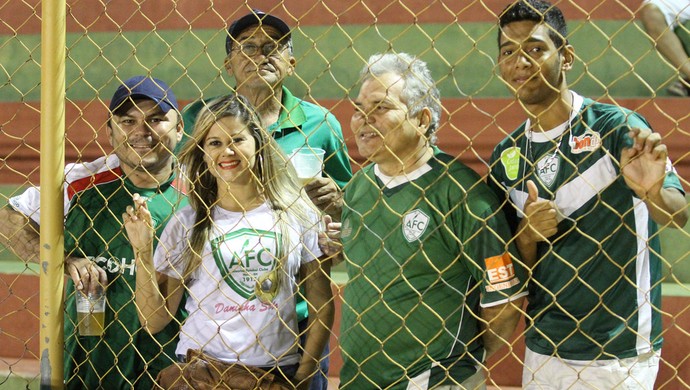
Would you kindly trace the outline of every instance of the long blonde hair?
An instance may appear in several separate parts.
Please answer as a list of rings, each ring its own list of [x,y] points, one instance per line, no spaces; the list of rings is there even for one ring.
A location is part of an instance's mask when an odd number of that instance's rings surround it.
[[[264,194],[269,205],[276,213],[280,233],[282,238],[281,253],[276,253],[280,261],[291,251],[289,238],[290,224],[296,221],[305,227],[311,228],[315,223],[314,216],[317,210],[298,184],[294,169],[274,139],[264,130],[259,117],[249,102],[241,95],[233,94],[213,100],[206,105],[199,114],[191,136],[181,151],[180,160],[187,186],[189,202],[196,214],[189,243],[180,261],[186,263],[184,275],[185,280],[200,266],[203,249],[208,241],[212,222],[212,210],[218,200],[218,187],[217,180],[211,173],[204,159],[203,143],[212,126],[221,119],[228,117],[236,118],[247,127],[256,144],[256,157],[252,172],[259,187],[259,192]]]

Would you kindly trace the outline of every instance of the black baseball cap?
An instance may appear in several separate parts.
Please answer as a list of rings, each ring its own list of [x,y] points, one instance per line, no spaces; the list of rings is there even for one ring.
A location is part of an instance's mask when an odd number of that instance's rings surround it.
[[[173,109],[179,111],[177,100],[174,94],[168,85],[161,80],[147,76],[135,76],[123,82],[116,90],[110,102],[109,108],[111,113],[115,111],[129,98],[143,98],[153,100],[160,107],[162,111],[166,113]]]
[[[234,21],[228,29],[228,35],[226,39],[226,53],[229,54],[232,48],[233,41],[236,41],[242,31],[251,26],[258,25],[270,26],[276,28],[281,34],[281,39],[285,39],[289,41],[291,37],[291,28],[281,19],[257,9],[253,9],[250,13]]]

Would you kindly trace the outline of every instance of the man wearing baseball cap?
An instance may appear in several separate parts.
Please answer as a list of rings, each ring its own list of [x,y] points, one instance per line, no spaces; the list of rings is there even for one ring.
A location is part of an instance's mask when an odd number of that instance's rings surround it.
[[[247,14],[232,22],[227,32],[225,50],[227,54],[224,65],[228,74],[236,80],[235,92],[244,96],[253,104],[267,130],[288,156],[297,148],[319,148],[325,151],[323,177],[318,177],[304,186],[306,192],[317,207],[339,221],[342,208],[341,190],[352,176],[347,149],[339,122],[329,111],[322,107],[295,97],[284,85],[285,79],[293,74],[297,63],[293,53],[291,29],[281,18],[255,9]],[[203,99],[186,106],[183,113],[187,130],[191,133],[197,115],[203,106],[212,99]],[[311,389],[325,390],[327,386],[328,348],[320,361],[321,370],[312,378]],[[308,310],[305,301],[297,296],[297,309],[300,331],[303,335],[307,325]]]
[[[228,29],[225,47],[226,57],[224,65],[228,73],[236,82],[235,91],[244,96],[253,104],[267,130],[276,140],[286,154],[291,154],[295,149],[304,147],[324,149],[324,177],[317,178],[304,187],[314,203],[321,209],[339,220],[342,201],[340,190],[352,176],[347,150],[339,122],[329,111],[322,107],[295,97],[284,85],[285,79],[294,73],[296,62],[293,52],[291,29],[282,19],[255,9],[233,22]],[[204,105],[212,99],[204,98],[185,107],[183,113],[187,131],[191,133],[198,113]]]
[[[141,328],[134,300],[136,273],[134,257],[120,219],[135,192],[147,198],[159,234],[177,207],[186,204],[186,198],[174,185],[174,150],[184,131],[177,101],[172,91],[163,81],[146,76],[137,76],[124,81],[116,90],[110,102],[106,129],[113,152],[92,162],[68,164],[65,169],[65,271],[70,277],[66,294],[64,380],[67,389],[114,389],[151,388],[158,372],[175,361],[174,349],[180,324],[174,321],[163,331],[152,336]],[[0,210],[0,242],[10,247],[25,260],[37,262],[39,250],[39,187],[33,187],[10,199],[9,204]],[[75,299],[77,294],[92,292],[105,287],[106,299],[104,330],[101,336],[79,336]]]

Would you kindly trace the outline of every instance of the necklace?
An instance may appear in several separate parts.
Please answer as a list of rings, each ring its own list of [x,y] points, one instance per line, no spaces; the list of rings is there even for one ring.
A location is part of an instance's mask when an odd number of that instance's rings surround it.
[[[559,134],[558,140],[551,156],[547,156],[547,160],[552,160],[557,157],[557,153],[559,152],[563,139],[566,133],[571,133],[571,125],[569,120],[566,128],[560,136]],[[533,155],[532,140],[532,133],[533,135],[532,129],[528,130],[527,151],[527,157],[533,165],[537,162]]]
[[[572,131],[572,124],[575,98],[573,93],[571,91],[571,102],[569,114],[566,123],[566,127],[562,133],[558,137],[555,148],[550,156],[543,157],[536,161],[533,152],[533,145],[532,147],[533,136],[532,125],[527,131],[527,140],[525,158],[523,162],[523,173],[522,190],[524,193],[524,184],[526,180],[526,168],[527,160],[530,160],[531,170],[532,174],[534,171],[536,165],[537,169],[541,168],[539,165],[546,167],[557,165],[558,153],[560,150],[563,139],[566,134],[571,135]],[[538,174],[538,177],[549,187],[553,184],[555,176],[555,171],[554,174],[544,177]]]

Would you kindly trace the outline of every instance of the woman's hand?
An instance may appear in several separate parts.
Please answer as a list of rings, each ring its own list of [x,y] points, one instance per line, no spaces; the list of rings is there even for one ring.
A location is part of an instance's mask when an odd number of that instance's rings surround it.
[[[143,251],[151,251],[153,246],[153,240],[155,232],[151,216],[146,203],[146,199],[135,193],[132,197],[134,206],[127,206],[126,211],[123,215],[123,223],[127,233],[130,242],[136,256]]]

